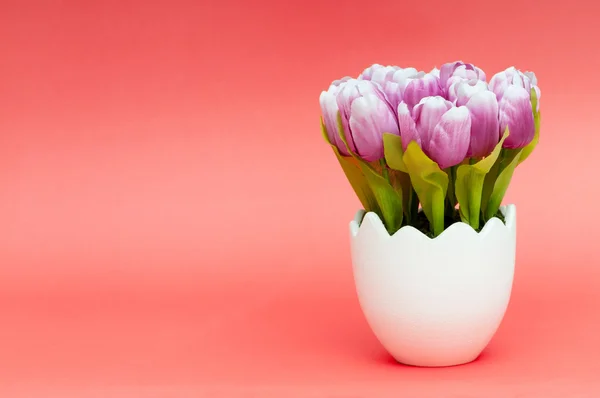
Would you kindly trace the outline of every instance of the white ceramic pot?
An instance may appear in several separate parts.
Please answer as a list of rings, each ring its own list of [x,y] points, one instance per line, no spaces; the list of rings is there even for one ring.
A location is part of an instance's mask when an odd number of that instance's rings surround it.
[[[516,248],[516,206],[510,205],[501,208],[506,223],[497,218],[490,219],[479,234],[462,221],[452,225],[436,238],[431,239],[413,227],[403,227],[391,237],[376,213],[359,211],[350,225],[351,249],[355,283],[360,304],[369,325],[385,349],[399,362],[409,365],[431,367],[461,365],[475,360],[489,343],[503,319],[511,294],[514,272]]]

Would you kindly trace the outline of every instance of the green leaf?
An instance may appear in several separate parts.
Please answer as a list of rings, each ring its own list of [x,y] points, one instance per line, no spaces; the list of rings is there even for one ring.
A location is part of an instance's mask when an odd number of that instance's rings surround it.
[[[346,148],[348,153],[352,155],[354,158],[357,155],[353,152],[348,144],[344,131],[343,126],[342,119],[340,111],[338,111],[337,114],[337,118],[338,136],[340,137]]]
[[[444,229],[444,212],[446,194],[448,186],[448,175],[440,169],[437,163],[433,161],[426,155],[414,140],[408,146],[403,158],[405,164],[408,171],[414,188],[417,194],[424,212],[430,224],[434,236],[441,234]]]
[[[403,208],[406,223],[410,225],[417,215],[417,209],[413,213],[412,209],[415,207],[413,201],[416,201],[418,206],[418,198],[413,200],[414,195],[413,193],[413,189],[409,174],[398,170],[390,169],[389,172],[390,178],[392,185],[396,190],[401,192]]]
[[[404,172],[408,172],[403,160],[403,150],[401,137],[397,135],[385,133],[383,135],[384,150],[385,158],[386,162],[390,168],[396,170]]]
[[[357,160],[351,157],[342,156],[336,146],[330,142],[322,116],[320,120],[321,124],[322,135],[324,139],[331,147],[346,176],[365,211],[379,211],[376,199],[374,197],[371,191],[365,176],[363,174]]]
[[[503,143],[510,133],[507,128],[503,136],[490,155],[481,160],[473,165],[465,164],[458,166],[456,174],[455,191],[456,197],[458,201],[461,220],[470,225],[474,230],[479,230],[482,198],[485,178],[495,164],[502,149]]]
[[[500,167],[501,161],[496,161],[488,173],[485,177],[483,186],[481,204],[481,213],[485,215],[490,198],[493,191],[494,185],[499,174],[501,170]],[[487,220],[484,216],[484,221],[488,221]]]
[[[505,149],[501,159],[501,163],[499,167],[501,171],[496,180],[485,212],[485,218],[490,219],[495,216],[499,209],[513,175],[515,169],[519,162],[523,149],[509,150]]]
[[[372,193],[365,177],[363,174],[357,161],[351,157],[346,157],[341,155],[337,147],[331,143],[328,136],[326,127],[321,116],[321,125],[322,135],[325,141],[330,145],[336,156],[346,176],[365,211],[378,211],[377,202]]]
[[[402,226],[403,216],[402,191],[394,189],[394,187],[366,163],[360,163],[361,169],[367,180],[380,211],[378,215],[381,217],[386,228],[390,235],[396,232]]]
[[[456,172],[457,166],[453,166],[444,170],[449,177],[449,181],[447,193],[447,199],[446,201],[448,206],[448,210],[452,210],[456,205],[457,201],[456,200],[455,186],[456,176]]]
[[[365,211],[372,211],[380,214],[378,203],[365,176],[362,171],[359,163],[354,158],[342,156],[334,145],[331,146],[346,176]]]
[[[351,156],[347,157],[341,156],[338,150],[332,146],[344,171],[354,190],[366,211],[371,211],[378,214],[390,234],[395,232],[402,226],[403,216],[402,189],[395,189],[389,177],[384,163],[380,170],[378,165],[372,165],[359,158],[358,155],[351,151],[343,131],[342,118],[338,110],[337,118],[338,134]],[[386,174],[387,179],[381,176],[375,166],[382,172]]]
[[[540,112],[537,111],[537,107],[538,101],[537,95],[534,89],[531,89],[531,98],[532,108],[534,116],[535,134],[533,139],[528,145],[524,147],[520,157],[518,164],[520,164],[527,159],[539,143],[540,121]]]

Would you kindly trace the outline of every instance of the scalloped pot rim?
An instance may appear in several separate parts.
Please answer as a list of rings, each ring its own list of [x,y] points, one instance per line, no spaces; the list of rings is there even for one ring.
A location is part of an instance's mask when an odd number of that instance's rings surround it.
[[[375,212],[366,212],[362,209],[357,211],[354,218],[350,223],[350,233],[353,238],[357,238],[361,233],[361,231],[368,230],[374,231],[383,238],[384,237],[390,238],[405,235],[419,235],[429,240],[438,241],[447,235],[454,234],[473,234],[477,236],[484,237],[492,230],[499,228],[513,229],[516,222],[516,206],[512,204],[504,206],[500,206],[500,210],[505,217],[505,223],[498,218],[494,217],[488,221],[479,233],[469,225],[463,222],[456,222],[444,230],[441,234],[434,238],[429,237],[417,229],[411,226],[404,226],[390,236],[381,220]]]

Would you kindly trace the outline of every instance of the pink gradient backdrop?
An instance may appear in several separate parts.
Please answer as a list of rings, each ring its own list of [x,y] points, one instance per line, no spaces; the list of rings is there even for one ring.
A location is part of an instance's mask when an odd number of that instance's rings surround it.
[[[597,376],[600,351],[600,256],[597,241],[599,185],[594,157],[600,142],[596,129],[599,72],[597,6],[592,2],[486,2],[470,5],[449,2],[269,1],[5,1],[0,1],[0,395],[4,397],[140,397],[256,396],[467,397],[596,397],[600,392]],[[536,72],[542,89],[542,139],[537,151],[516,173],[507,200],[519,206],[518,263],[513,297],[505,321],[487,352],[474,364],[450,369],[416,369],[394,364],[369,331],[356,301],[350,265],[347,224],[359,204],[319,132],[318,94],[335,78],[356,74],[371,63],[390,63],[427,69],[457,59],[476,63],[491,74],[512,65]]]

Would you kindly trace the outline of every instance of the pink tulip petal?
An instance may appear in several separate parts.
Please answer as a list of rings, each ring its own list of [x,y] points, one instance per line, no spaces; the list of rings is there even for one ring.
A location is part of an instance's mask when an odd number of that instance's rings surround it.
[[[421,78],[413,79],[409,81],[403,95],[403,101],[406,102],[409,108],[410,109],[420,102],[421,99],[432,96],[437,96],[442,94],[439,78],[431,74],[427,74]]]
[[[533,139],[535,131],[534,121],[532,107],[530,100],[530,93],[522,87],[511,85],[505,91],[501,101],[499,101],[499,119],[500,131],[502,134],[507,126],[509,129],[509,136],[504,142],[504,147],[511,148],[520,148],[528,144]]]
[[[346,146],[339,135],[338,130],[337,116],[338,112],[338,108],[335,95],[330,91],[324,92],[323,91],[320,96],[320,104],[327,135],[331,144],[335,145],[343,156],[349,156]]]
[[[537,79],[537,78],[534,72],[530,71],[526,71],[525,73],[524,71],[524,75],[528,77],[532,85],[536,86],[538,84]]]
[[[485,82],[487,81],[485,72],[481,69],[477,67],[475,67],[475,71],[477,72],[478,79],[481,81]]]
[[[393,109],[396,109],[398,105],[402,100],[402,92],[401,88],[399,84],[393,81],[387,81],[383,87],[383,90],[386,96],[388,101]]]
[[[353,101],[351,109],[351,116],[349,122],[350,129],[359,155],[366,161],[376,161],[384,157],[383,142],[383,134],[388,133],[399,135],[398,124],[395,115],[390,109],[388,104],[378,96],[374,94],[367,94]]]
[[[448,87],[448,79],[451,77],[455,70],[458,66],[463,64],[463,62],[461,61],[457,61],[453,62],[447,63],[441,66],[440,71],[440,84],[445,91]]]
[[[384,95],[380,90],[377,84],[367,80],[351,79],[345,82],[344,82],[336,96],[337,105],[341,116],[344,135],[349,146],[352,152],[356,153],[356,146],[353,134],[350,133],[349,118],[350,120],[351,108],[352,104],[356,99],[368,94],[375,94],[384,99]]]
[[[498,103],[496,97],[492,91],[483,91],[475,94],[470,98],[466,105],[470,113],[471,121],[471,129],[469,149],[467,155],[470,157],[482,157],[490,154],[499,141],[500,137],[499,131],[498,108]]]
[[[471,97],[477,93],[483,92],[487,91],[487,84],[480,80],[474,79],[472,80],[463,80],[453,86],[456,93],[456,106],[463,106],[469,101]]]
[[[464,160],[469,146],[470,138],[471,121],[468,109],[464,106],[451,109],[444,114],[435,129],[433,137],[427,154],[443,169],[456,165]]]
[[[412,141],[416,141],[421,148],[422,143],[421,138],[418,133],[416,127],[415,122],[408,107],[406,103],[402,102],[398,106],[397,112],[400,134],[402,141],[402,146],[405,151],[408,145]]]
[[[424,151],[427,151],[434,134],[434,130],[441,118],[447,111],[453,107],[453,104],[440,96],[436,96],[434,97],[426,97],[418,104],[418,108],[413,113],[417,130],[422,141],[422,147]]]
[[[362,73],[359,75],[358,79],[361,80],[371,80],[371,78],[374,72],[379,69],[385,67],[382,65],[378,64],[374,64],[364,69]]]

